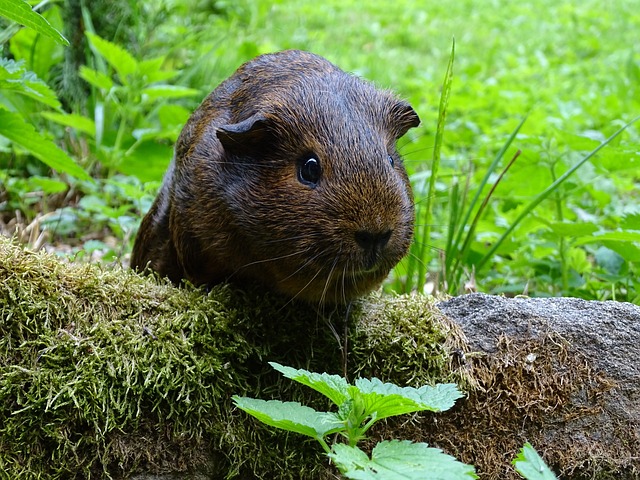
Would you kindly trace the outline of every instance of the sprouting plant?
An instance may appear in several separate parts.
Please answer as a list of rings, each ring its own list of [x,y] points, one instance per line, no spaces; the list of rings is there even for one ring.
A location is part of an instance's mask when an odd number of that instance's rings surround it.
[[[342,474],[351,479],[371,480],[388,478],[450,480],[477,478],[474,467],[460,462],[438,449],[430,447],[425,443],[415,443],[400,440],[382,441],[374,447],[370,457],[356,445],[376,421],[392,416],[421,411],[441,412],[450,409],[462,394],[454,384],[425,385],[419,388],[401,387],[375,379],[359,378],[352,385],[339,375],[321,374],[270,363],[277,370],[286,377],[314,389],[328,398],[338,407],[336,412],[320,412],[296,402],[269,401],[244,397],[234,396],[233,400],[238,407],[268,425],[309,436],[317,440]],[[328,444],[326,438],[337,433],[345,439],[345,443]]]

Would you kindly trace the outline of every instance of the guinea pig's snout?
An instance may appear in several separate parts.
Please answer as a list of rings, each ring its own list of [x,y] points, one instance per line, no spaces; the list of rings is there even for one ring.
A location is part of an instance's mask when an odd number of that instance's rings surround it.
[[[392,234],[392,230],[388,230],[376,232],[365,230],[360,230],[355,232],[355,241],[363,250],[366,270],[371,270],[376,267],[381,255],[381,253],[390,240]]]

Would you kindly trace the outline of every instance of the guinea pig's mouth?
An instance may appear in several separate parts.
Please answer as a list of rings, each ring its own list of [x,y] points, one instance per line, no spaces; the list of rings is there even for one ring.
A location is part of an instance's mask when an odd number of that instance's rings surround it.
[[[341,268],[334,265],[334,267],[326,266],[317,270],[310,270],[286,277],[276,282],[277,289],[283,293],[292,297],[312,302],[331,303],[346,303],[354,298],[364,295],[378,286],[388,274],[391,268],[384,264],[377,264],[368,269],[356,268],[352,265],[345,265]]]

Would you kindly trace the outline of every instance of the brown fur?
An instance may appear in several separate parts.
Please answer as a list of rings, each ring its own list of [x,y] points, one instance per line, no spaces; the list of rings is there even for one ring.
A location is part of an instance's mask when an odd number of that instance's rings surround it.
[[[134,247],[130,265],[140,271],[148,267],[175,282],[186,279],[197,285],[224,282],[257,282],[289,296],[316,302],[342,303],[376,288],[407,252],[413,232],[414,208],[408,178],[395,147],[396,140],[420,120],[409,104],[337,68],[322,57],[300,50],[263,55],[243,65],[205,99],[184,127],[175,148],[175,155],[155,202],[143,220]],[[318,160],[323,171],[315,187],[300,180],[299,170],[309,156]]]

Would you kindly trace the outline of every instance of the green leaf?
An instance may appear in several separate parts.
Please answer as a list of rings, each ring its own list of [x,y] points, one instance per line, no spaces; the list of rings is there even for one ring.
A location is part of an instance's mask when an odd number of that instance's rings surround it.
[[[178,72],[174,70],[163,70],[162,66],[167,58],[163,56],[151,59],[141,60],[139,63],[139,72],[144,78],[145,84],[149,84],[162,81],[165,81],[175,77]]]
[[[82,132],[93,137],[95,136],[95,122],[88,118],[78,114],[62,114],[50,112],[45,112],[41,114],[43,117],[62,125],[70,127],[80,132]]]
[[[618,254],[627,262],[640,262],[640,249],[634,242],[616,241],[604,241],[603,244],[606,247],[614,251]]]
[[[518,472],[519,473],[528,480],[555,480],[556,477],[532,446],[527,442],[520,451],[517,457],[514,459],[513,464]]]
[[[402,387],[389,383],[384,383],[374,377],[373,379],[356,379],[355,387],[351,387],[350,391],[352,398],[357,394],[356,390],[362,396],[367,414],[376,413],[376,419],[425,410],[437,412],[447,410],[452,407],[457,399],[463,396],[455,384],[439,384],[433,387],[428,385],[419,388],[407,387]]]
[[[170,126],[178,126],[182,127],[187,121],[191,113],[190,110],[187,109],[178,105],[161,105],[158,110],[158,117],[162,126],[166,128]]]
[[[86,34],[92,47],[114,68],[123,84],[129,84],[127,76],[134,74],[138,69],[138,63],[134,57],[127,51],[123,48],[96,35],[86,31]]]
[[[59,108],[60,104],[55,92],[49,88],[47,84],[36,76],[35,73],[26,70],[23,61],[17,62],[7,59],[0,59],[0,90],[11,91],[27,96],[54,108]]]
[[[29,184],[33,190],[39,189],[43,192],[48,195],[61,193],[67,191],[69,187],[65,182],[56,179],[45,177],[38,176],[29,177]]]
[[[118,171],[127,175],[133,176],[144,182],[153,181],[161,181],[166,171],[172,156],[173,150],[171,146],[164,143],[153,141],[142,141],[126,153],[123,159],[118,165]]]
[[[35,30],[27,28],[21,28],[11,37],[9,48],[13,58],[17,61],[22,60],[27,61],[28,68],[41,78],[48,78],[50,70],[53,66],[62,63],[64,56],[64,48],[53,39],[45,37]],[[51,8],[41,13],[55,28],[59,28],[63,24],[61,19],[60,8]],[[4,43],[0,38],[0,44]]]
[[[39,14],[33,11],[30,5],[25,0],[0,0],[0,15],[27,27],[31,28],[40,33],[55,40],[57,42],[64,45],[69,45],[68,41],[61,33],[51,26],[47,20]]]
[[[602,267],[610,274],[616,275],[619,274],[621,269],[625,263],[625,259],[615,251],[603,246],[598,248],[594,254],[595,259],[597,264]]]
[[[640,230],[640,213],[629,213],[624,215],[621,222],[620,227],[625,230]]]
[[[272,367],[283,374],[285,377],[307,386],[315,390],[329,398],[332,402],[339,406],[343,404],[348,397],[349,385],[347,381],[340,376],[336,375],[314,373],[303,369],[296,369],[278,364],[274,362],[269,362]]]
[[[606,233],[596,234],[590,237],[586,237],[578,239],[575,243],[575,245],[581,245],[593,243],[598,243],[604,241],[629,242],[640,242],[640,232],[604,232]]]
[[[79,76],[86,81],[91,85],[99,89],[109,91],[113,86],[113,82],[110,77],[102,73],[90,68],[85,66],[80,66]]]
[[[412,443],[408,441],[391,440],[378,443],[374,448],[370,459],[359,448],[341,444],[333,445],[333,452],[329,455],[343,474],[349,479],[362,480],[460,480],[477,478],[474,467],[460,462],[438,449],[429,447],[424,443]]]
[[[557,223],[551,223],[549,226],[553,232],[559,235],[567,237],[574,237],[591,235],[599,230],[599,227],[592,223],[583,222],[579,223],[559,222]]]
[[[0,134],[12,142],[20,146],[32,154],[54,170],[66,173],[79,179],[92,181],[91,177],[64,152],[51,141],[43,137],[36,131],[32,125],[26,122],[20,115],[10,112],[4,110],[0,110]]]
[[[324,436],[341,430],[345,425],[337,419],[335,415],[323,412],[319,412],[309,407],[304,406],[297,402],[283,402],[276,400],[267,401],[245,397],[232,396],[236,406],[266,424],[278,428],[306,435],[321,441]]]
[[[154,100],[160,98],[180,98],[198,95],[201,93],[199,90],[180,86],[166,85],[155,85],[143,89],[141,92],[148,100]]]

